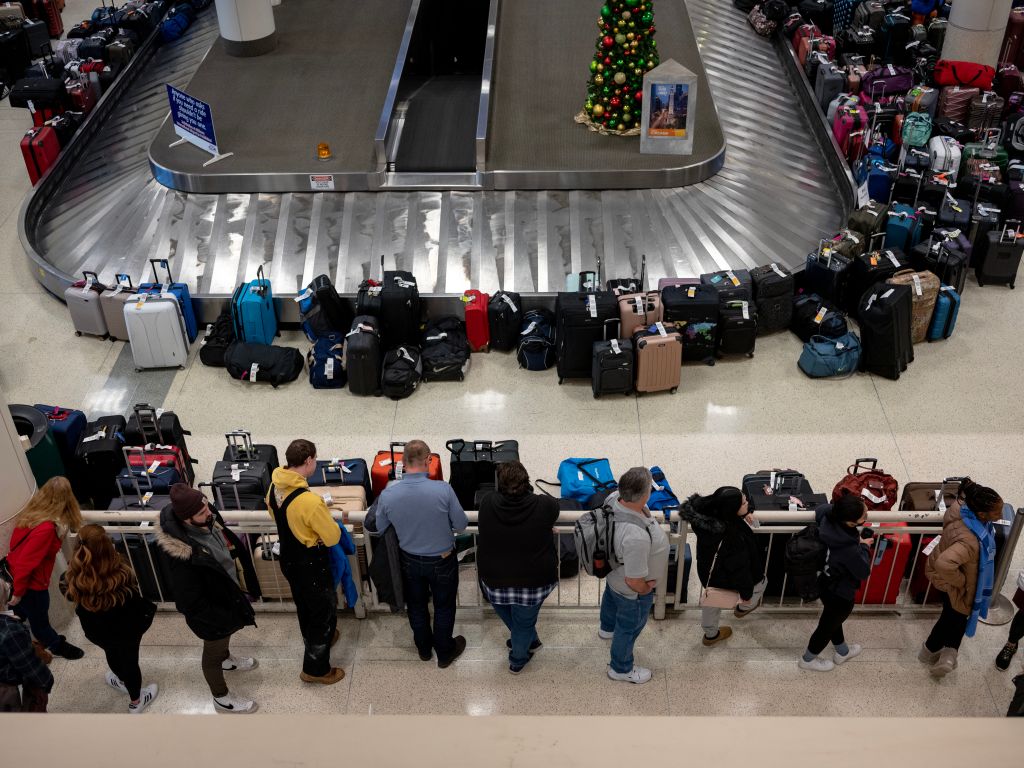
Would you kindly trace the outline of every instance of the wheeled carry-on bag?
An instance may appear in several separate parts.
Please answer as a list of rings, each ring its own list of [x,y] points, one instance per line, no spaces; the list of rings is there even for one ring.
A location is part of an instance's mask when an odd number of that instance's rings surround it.
[[[118,486],[115,479],[118,473],[126,464],[122,449],[125,444],[125,433],[126,421],[123,416],[106,416],[87,423],[75,450],[75,464],[80,467],[86,494],[91,502],[91,509],[106,509],[114,497],[118,496]]]
[[[975,275],[980,287],[987,284],[1008,285],[1011,289],[1015,287],[1015,281],[1024,248],[1024,239],[1020,236],[1020,222],[1007,222],[1002,229],[988,233],[986,250],[979,260],[975,269]]]
[[[135,300],[124,305],[124,315],[135,366],[137,370],[157,368],[184,367],[188,356],[188,334],[178,298],[171,296],[164,297],[157,294],[140,293],[135,296]]]
[[[752,300],[752,285],[750,271],[743,269],[701,274],[701,283],[710,287],[718,292],[719,300],[723,302],[734,300]]]
[[[271,487],[271,470],[268,464],[264,462],[228,461],[216,461],[212,475],[213,486],[223,498],[227,508],[250,510],[259,510],[266,509],[266,497]]]
[[[821,241],[818,249],[810,253],[807,258],[801,284],[807,293],[814,293],[838,306],[842,306],[844,301],[847,275],[850,264],[850,260],[832,250],[827,241]]]
[[[683,333],[683,361],[700,361],[710,365],[714,365],[720,310],[719,292],[707,285],[690,285],[688,286],[667,286],[662,293],[663,314],[664,322],[675,324]]]
[[[912,341],[916,344],[926,341],[927,333],[934,311],[937,296],[940,286],[938,278],[930,272],[915,272],[911,270],[904,270],[897,273],[886,281],[891,285],[905,285],[911,288],[912,303],[913,311],[911,322]]]
[[[619,334],[621,338],[630,338],[637,328],[649,326],[662,320],[662,313],[661,294],[655,290],[650,292],[619,295],[617,299],[621,324]]]
[[[372,497],[377,498],[391,480],[401,479],[404,469],[403,459],[404,455],[402,450],[395,450],[404,448],[405,442],[391,442],[388,450],[379,451],[376,455],[371,468]],[[443,471],[440,456],[435,453],[430,453],[428,459],[428,478],[434,480],[443,480]]]
[[[236,338],[249,343],[272,344],[277,334],[277,319],[270,281],[266,279],[262,265],[258,267],[256,279],[238,286],[232,296],[231,305]]]
[[[724,302],[721,307],[718,328],[717,353],[719,357],[726,355],[745,355],[753,358],[756,343],[758,320],[756,305],[746,300]]]
[[[333,458],[317,460],[316,470],[308,479],[309,487],[332,486],[354,486],[360,488],[368,501],[373,501],[375,496],[372,487],[370,470],[365,460],[358,458],[349,458],[331,457]],[[378,456],[385,453],[381,452]]]
[[[449,482],[464,509],[477,509],[475,497],[478,491],[487,487],[493,488],[496,484],[496,469],[499,464],[519,460],[519,446],[516,440],[501,440],[497,441],[453,439],[446,442],[446,447],[450,454],[450,469]]]
[[[595,399],[605,394],[628,394],[633,391],[634,371],[634,351],[632,341],[628,339],[611,339],[613,340],[595,342],[593,349],[592,388]]]
[[[355,318],[351,329],[346,337],[344,349],[344,362],[348,380],[349,391],[357,395],[375,395],[379,392],[382,357],[379,320],[373,316],[362,315]]]
[[[225,434],[227,444],[222,457],[222,461],[239,462],[262,462],[267,464],[272,471],[280,466],[278,454],[276,447],[270,444],[259,444],[253,443],[250,431],[239,429]]]
[[[174,296],[178,301],[189,344],[197,339],[198,331],[194,310],[188,286],[183,283],[174,283],[171,273],[168,260],[151,259],[150,263],[154,276],[155,283],[145,283],[139,286],[138,293],[143,294],[169,294]],[[165,271],[166,282],[160,282],[160,278],[157,270],[158,266]]]
[[[937,295],[934,313],[928,328],[927,342],[950,338],[954,330],[961,302],[960,295],[952,286],[942,285]]]
[[[593,343],[615,337],[619,322],[618,304],[612,293],[604,291],[592,293],[559,293],[556,299],[556,355],[559,383],[568,378],[590,378],[592,371]]]
[[[99,280],[98,276],[95,272],[83,271],[84,281],[78,281],[64,291],[64,299],[67,306],[77,335],[86,334],[105,338],[109,334],[103,311],[101,297],[106,288]]]
[[[115,286],[104,291],[100,296],[100,303],[109,336],[112,340],[129,341],[124,312],[124,306],[131,301],[134,293],[130,276],[126,274],[117,274],[115,278],[117,282]]]
[[[521,296],[517,293],[502,291],[497,291],[489,300],[487,310],[491,349],[507,352],[515,349],[519,340],[519,335],[522,328],[523,312]]]
[[[633,343],[636,350],[636,380],[635,389],[638,394],[650,392],[668,391],[675,394],[681,379],[684,337],[675,324],[659,322],[649,327],[637,329],[633,335]]]
[[[914,358],[911,330],[912,305],[911,288],[904,285],[890,285],[881,283],[874,286],[866,292],[860,305],[859,318],[862,342],[862,349],[860,363],[862,371],[897,380]]]
[[[764,335],[788,329],[791,321],[793,298],[795,290],[795,280],[790,271],[775,263],[750,270],[757,315],[757,335]]]
[[[490,337],[488,309],[489,305],[489,296],[477,290],[467,290],[464,294],[463,299],[465,306],[465,325],[467,338],[472,352],[488,351],[490,346]]]
[[[383,344],[386,349],[392,349],[404,344],[419,344],[421,321],[421,300],[415,277],[411,272],[401,271],[384,271],[380,297],[380,325]],[[383,270],[383,255],[381,261]]]
[[[872,560],[868,578],[862,582],[854,597],[854,603],[868,605],[895,604],[899,595],[903,576],[912,555],[911,536],[907,533],[885,533],[886,527],[901,527],[900,523],[892,524],[882,523],[873,529],[875,534],[870,545]]]

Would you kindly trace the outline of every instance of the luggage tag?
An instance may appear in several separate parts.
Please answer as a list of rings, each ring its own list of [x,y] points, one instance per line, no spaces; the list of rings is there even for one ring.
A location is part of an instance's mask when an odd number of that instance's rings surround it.
[[[921,280],[918,274],[912,274],[912,282],[913,282],[916,295],[920,297],[923,296],[923,292]]]
[[[335,359],[332,355],[326,359],[325,366],[325,375],[327,379],[332,380],[334,379],[334,367]]]
[[[786,277],[786,274],[780,269],[776,263],[773,263],[769,265],[772,271],[774,271],[779,277],[784,278]]]
[[[250,367],[249,376],[249,382],[255,382],[257,378],[257,374],[259,369],[259,364],[254,362]]]
[[[659,321],[654,326],[658,332],[662,337],[667,337],[668,334],[665,328],[663,323]]]
[[[147,474],[151,474],[155,473],[157,469],[159,469],[161,465],[159,460],[155,460],[146,470]]]
[[[148,491],[142,496],[141,501],[143,506],[147,506],[155,494],[151,491]],[[142,525],[146,525],[149,523],[145,523]]]
[[[882,294],[880,298],[884,300],[888,298],[893,294],[895,290],[894,288],[891,288]]]
[[[878,265],[878,252],[873,252],[870,256],[870,264],[873,268]]]
[[[740,287],[740,281],[732,271],[727,272],[727,277],[732,283],[734,287]]]
[[[828,309],[823,304],[819,309],[816,315],[813,320],[814,323],[820,325],[823,320],[828,313]]]
[[[947,509],[947,507],[944,498],[945,495],[942,488],[935,490],[937,510],[944,513]]]
[[[617,355],[621,354],[621,348],[619,344],[617,339],[611,339],[610,344],[611,348],[614,354]]]
[[[869,311],[875,301],[879,297],[873,293],[870,297],[865,307],[864,312]]]
[[[750,320],[749,307],[748,302],[744,301],[741,302],[742,314],[744,320]]]
[[[521,332],[520,336],[526,336],[533,332],[533,330],[537,327],[538,323],[537,321],[532,321],[528,327]]]
[[[687,290],[687,297],[693,299],[696,295],[696,287],[694,286],[690,286]]]
[[[902,266],[899,261],[895,255],[891,250],[887,250],[885,254],[894,267],[898,269]]]
[[[597,314],[596,296],[593,294],[588,294],[587,299],[587,306],[590,317],[596,319],[598,315]]]
[[[517,312],[518,310],[515,304],[508,295],[503,293],[501,298],[504,300],[513,312]]]
[[[142,309],[144,304],[148,299],[149,294],[143,293],[137,295],[137,299],[136,306],[137,309]]]
[[[938,545],[941,539],[941,535],[938,535],[931,541],[922,549],[921,554],[928,556],[933,552]]]
[[[102,427],[99,431],[94,434],[87,437],[82,438],[81,442],[84,443],[91,442],[107,438],[106,437],[106,427]]]

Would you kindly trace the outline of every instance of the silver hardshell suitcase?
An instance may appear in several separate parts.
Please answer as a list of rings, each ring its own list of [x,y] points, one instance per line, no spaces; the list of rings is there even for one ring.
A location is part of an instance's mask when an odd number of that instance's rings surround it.
[[[76,335],[88,334],[103,337],[107,336],[108,330],[101,306],[101,293],[104,288],[98,281],[98,276],[92,272],[84,272],[85,282],[81,285],[77,283],[65,290],[64,296],[75,330]]]
[[[136,370],[155,368],[184,367],[188,354],[188,343],[184,321],[177,298],[169,296],[141,294],[133,297],[135,300],[124,305],[124,315]]]
[[[129,337],[125,320],[124,306],[135,298],[135,294],[130,277],[125,274],[116,274],[117,284],[114,288],[104,291],[100,296],[100,301],[109,336],[114,340],[128,341]]]

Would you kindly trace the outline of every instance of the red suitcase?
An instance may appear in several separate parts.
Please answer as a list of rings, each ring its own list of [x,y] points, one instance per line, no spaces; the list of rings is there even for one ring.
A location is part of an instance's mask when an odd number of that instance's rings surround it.
[[[35,9],[37,16],[47,24],[48,31],[51,38],[58,39],[62,37],[64,33],[64,27],[61,12],[61,7],[56,0],[34,0]]]
[[[60,144],[56,131],[51,127],[45,126],[30,130],[23,138],[21,142],[22,151],[31,182],[34,186],[56,161],[60,151]]]
[[[868,578],[863,582],[854,599],[858,605],[863,601],[867,605],[896,604],[901,584],[911,553],[911,542],[909,533],[884,534],[882,528],[889,526],[899,527],[903,524],[881,523],[875,530],[876,534],[872,552],[872,567]]]
[[[371,481],[372,493],[375,498],[384,490],[390,480],[396,479],[395,467],[402,464],[403,458],[403,451],[394,449],[404,447],[405,443],[393,442],[388,450],[379,451],[375,457],[371,469]],[[428,462],[428,478],[436,480],[443,480],[443,473],[440,455],[431,452]]]
[[[466,291],[463,298],[465,305],[465,321],[467,336],[472,352],[489,351],[489,332],[488,307],[489,299],[488,294],[472,289]]]
[[[1016,63],[1021,52],[1024,41],[1024,9],[1016,8],[1011,10],[1001,50],[1000,63]]]
[[[143,468],[155,465],[176,469],[183,482],[194,484],[194,471],[190,462],[183,457],[180,448],[173,446],[161,445],[150,443],[143,447],[125,447],[129,468]]]
[[[80,82],[72,82],[67,87],[67,92],[74,106],[74,110],[85,114],[89,114],[95,106],[97,99],[95,91],[87,84]]]

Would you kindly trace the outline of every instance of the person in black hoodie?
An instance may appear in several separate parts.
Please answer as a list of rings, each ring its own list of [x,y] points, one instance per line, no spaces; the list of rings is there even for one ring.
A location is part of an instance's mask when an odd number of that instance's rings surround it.
[[[195,635],[204,641],[202,669],[213,696],[216,711],[228,713],[250,713],[256,710],[256,702],[230,694],[222,672],[235,670],[248,671],[258,666],[254,658],[232,656],[229,649],[231,635],[247,626],[255,626],[255,614],[248,597],[259,598],[261,594],[251,560],[235,534],[226,527],[219,513],[200,492],[181,482],[170,487],[171,503],[161,511],[157,543],[169,563],[176,606]]]
[[[529,475],[520,461],[500,463],[497,468],[497,490],[484,498],[480,504],[478,523],[478,567],[482,591],[511,632],[509,646],[509,672],[519,674],[542,644],[536,632],[536,624],[541,605],[557,585],[558,561],[553,527],[559,515],[558,502],[551,497],[532,493]]]
[[[842,625],[854,609],[854,597],[862,582],[870,574],[872,530],[863,527],[868,517],[866,506],[859,496],[846,493],[830,504],[822,505],[816,509],[816,517],[821,541],[828,547],[828,554],[825,567],[819,581],[820,597],[823,607],[818,624],[799,663],[801,669],[816,671],[828,671],[860,654],[863,648],[858,644],[846,643]],[[831,640],[834,647],[833,659],[829,660],[819,656]]]
[[[692,495],[682,505],[682,516],[697,534],[697,570],[700,583],[704,586],[738,591],[741,601],[733,613],[738,619],[746,616],[758,607],[767,583],[764,574],[763,558],[749,523],[750,515],[747,500],[740,489],[733,487],[721,487],[709,496]],[[710,647],[730,637],[733,629],[719,626],[721,608],[703,607],[701,625],[704,632],[703,645]]]

